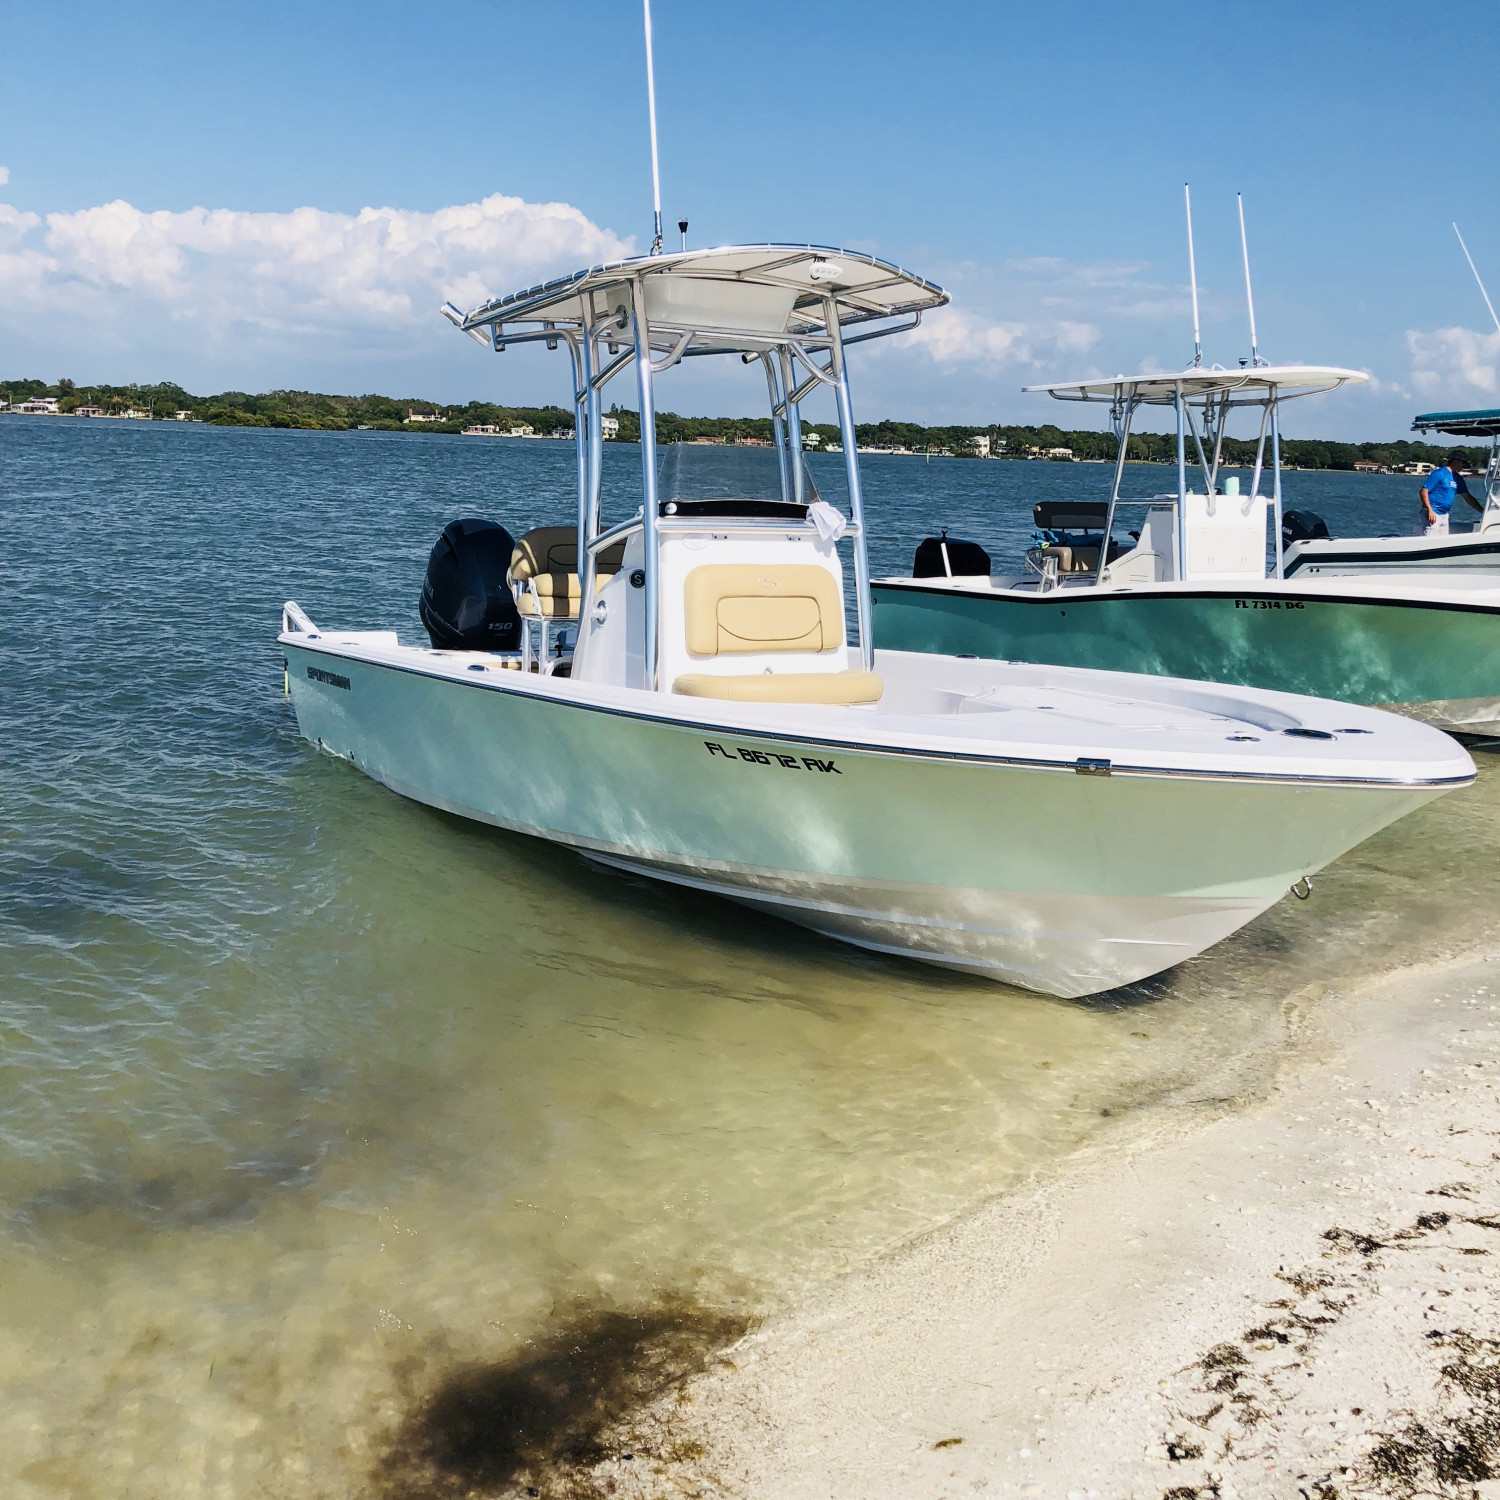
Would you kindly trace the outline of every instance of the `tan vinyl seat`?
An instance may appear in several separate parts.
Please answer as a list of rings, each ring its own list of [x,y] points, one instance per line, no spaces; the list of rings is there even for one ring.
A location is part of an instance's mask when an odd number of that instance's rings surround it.
[[[855,670],[818,673],[773,673],[722,675],[706,674],[683,674],[675,680],[672,691],[682,695],[742,702],[852,705],[878,702],[883,692],[883,680],[877,673]]]
[[[825,652],[843,645],[842,599],[834,576],[823,568],[805,564],[762,566],[736,564],[702,566],[691,570],[684,584],[686,647],[694,656],[711,657],[726,653]]]
[[[834,651],[844,644],[843,602],[836,578],[826,569],[808,564],[771,565],[704,565],[690,571],[684,585],[686,646],[692,656],[707,658],[738,654],[819,654]],[[673,692],[689,696],[748,702],[818,703],[848,705],[878,702],[884,690],[880,676],[865,671],[767,672],[749,674],[686,673],[675,678]]]
[[[1027,558],[1040,567],[1048,557],[1056,559],[1059,574],[1065,575],[1096,572],[1099,564],[1099,546],[1073,546],[1066,544],[1053,544],[1045,547],[1031,548]],[[1124,554],[1120,543],[1112,542],[1109,551],[1109,562],[1113,562]]]
[[[511,559],[510,576],[512,583],[518,586],[518,607],[524,615],[570,618],[578,614],[581,594],[577,568],[578,561],[577,528],[572,526],[544,526],[527,531],[517,542]],[[600,553],[596,567],[596,589],[618,572],[623,564],[625,544],[623,540]]]

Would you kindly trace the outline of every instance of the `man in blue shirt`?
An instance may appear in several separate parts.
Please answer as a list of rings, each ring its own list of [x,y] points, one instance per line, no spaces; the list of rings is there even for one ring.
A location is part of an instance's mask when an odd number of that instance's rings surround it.
[[[1455,450],[1448,455],[1444,465],[1428,475],[1420,492],[1425,520],[1425,534],[1429,536],[1448,534],[1450,512],[1457,496],[1461,494],[1476,511],[1483,512],[1484,506],[1469,491],[1461,475],[1461,468],[1467,456],[1460,450]]]

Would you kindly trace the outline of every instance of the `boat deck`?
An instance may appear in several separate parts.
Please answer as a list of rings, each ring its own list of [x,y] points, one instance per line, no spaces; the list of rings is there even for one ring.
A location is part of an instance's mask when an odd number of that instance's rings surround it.
[[[506,660],[488,653],[439,651],[400,644],[394,632],[283,633],[280,644],[332,659],[312,666],[305,657],[291,667],[340,696],[356,685],[339,660],[451,680],[473,690],[524,694],[603,714],[646,718],[716,734],[833,745],[849,750],[1015,763],[1094,774],[1156,774],[1375,784],[1446,785],[1472,780],[1472,763],[1456,743],[1450,763],[1434,763],[1430,730],[1390,713],[1293,695],[1113,672],[1070,668],[1063,687],[1056,667],[877,650],[875,666],[886,687],[878,704],[748,704],[645,691],[514,670]]]

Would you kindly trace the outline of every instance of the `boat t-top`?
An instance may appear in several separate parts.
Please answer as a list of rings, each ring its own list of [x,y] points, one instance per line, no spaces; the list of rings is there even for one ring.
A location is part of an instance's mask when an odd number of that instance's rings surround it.
[[[1291,541],[1316,530],[1306,513],[1284,510],[1279,411],[1287,400],[1362,383],[1368,377],[1347,368],[1247,363],[1235,368],[1196,364],[1179,371],[1065,381],[1027,388],[1062,401],[1106,405],[1118,445],[1109,496],[1088,500],[1046,494],[1047,465],[1036,465],[1035,542],[1014,570],[991,573],[989,554],[979,545],[923,545],[912,577],[878,579],[873,588],[877,642],[894,650],[960,653],[1056,665],[1086,665],[1279,689],[1389,708],[1455,731],[1489,733],[1500,717],[1500,577],[1477,571],[1344,570],[1316,566],[1322,541]],[[1167,493],[1126,494],[1131,423],[1142,408],[1170,409],[1176,428],[1176,483]],[[1247,412],[1258,418],[1255,458],[1247,481],[1225,469],[1223,441],[1230,418]]]
[[[649,255],[595,267],[447,316],[490,351],[538,342],[566,352],[576,424],[577,514],[537,517],[527,493],[494,496],[500,519],[458,518],[434,546],[421,604],[429,642],[403,641],[393,629],[324,629],[288,602],[280,635],[297,722],[304,736],[399,793],[468,818],[568,846],[604,865],[718,894],[882,954],[917,959],[1068,997],[1108,989],[1173,966],[1236,930],[1342,851],[1474,774],[1463,748],[1423,725],[1377,712],[1273,692],[875,648],[848,358],[856,344],[906,329],[948,299],[932,282],[864,252],[784,243]],[[747,495],[739,484],[672,499],[659,493],[654,414],[658,381],[699,357],[760,369],[774,432],[764,489]],[[639,482],[629,500],[606,503],[603,397],[615,379],[630,379],[640,419]],[[812,490],[801,461],[804,403],[831,403],[841,434],[844,512]]]

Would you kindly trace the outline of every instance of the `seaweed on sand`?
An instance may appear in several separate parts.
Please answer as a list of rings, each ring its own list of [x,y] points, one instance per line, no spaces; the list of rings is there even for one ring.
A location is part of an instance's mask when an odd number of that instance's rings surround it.
[[[560,1323],[502,1360],[453,1366],[413,1401],[372,1474],[372,1489],[389,1500],[452,1500],[525,1483],[531,1492],[584,1495],[595,1492],[584,1471],[610,1457],[634,1459],[615,1442],[627,1421],[670,1387],[705,1368],[714,1354],[749,1330],[749,1319],[678,1298],[643,1309],[576,1308]]]

